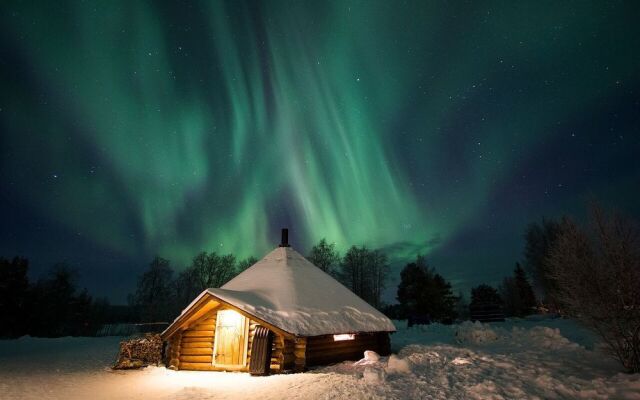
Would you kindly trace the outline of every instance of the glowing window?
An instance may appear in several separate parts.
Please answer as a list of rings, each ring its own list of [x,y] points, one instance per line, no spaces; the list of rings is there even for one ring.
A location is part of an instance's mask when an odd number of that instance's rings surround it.
[[[355,336],[355,334],[336,334],[338,335],[333,335],[334,342],[335,341],[341,341],[350,340],[354,340]]]

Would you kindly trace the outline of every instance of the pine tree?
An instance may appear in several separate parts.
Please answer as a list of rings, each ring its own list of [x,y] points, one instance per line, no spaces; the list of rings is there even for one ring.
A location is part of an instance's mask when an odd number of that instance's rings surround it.
[[[502,300],[497,290],[491,286],[485,284],[481,284],[476,287],[472,288],[471,293],[471,305],[486,304],[502,304]]]
[[[27,304],[29,284],[27,275],[28,269],[28,260],[23,258],[17,257],[10,261],[0,257],[0,322],[0,337],[17,337],[26,333],[27,327]]]
[[[503,301],[505,314],[508,316],[522,317],[531,314],[536,304],[533,290],[526,276],[525,272],[517,262],[512,276],[505,277],[499,288],[500,295]]]
[[[557,309],[558,303],[553,294],[556,291],[555,282],[551,275],[551,270],[547,260],[551,249],[557,239],[560,232],[560,222],[553,220],[543,219],[541,223],[533,223],[528,226],[525,233],[525,243],[524,260],[525,266],[532,276],[536,289],[542,301],[549,307],[553,309]]]
[[[526,274],[524,270],[519,263],[516,263],[516,267],[514,271],[514,281],[517,289],[518,295],[521,300],[522,306],[518,314],[523,316],[530,314],[536,305],[536,300],[534,292],[532,286],[529,282],[527,278]]]
[[[450,283],[445,280],[441,275],[437,274],[433,268],[428,267],[423,256],[418,256],[415,262],[407,264],[401,272],[401,281],[398,287],[397,294],[397,299],[401,306],[403,311],[406,316],[415,315],[427,315],[434,320],[453,320],[456,316],[456,306],[458,299],[452,292]]]

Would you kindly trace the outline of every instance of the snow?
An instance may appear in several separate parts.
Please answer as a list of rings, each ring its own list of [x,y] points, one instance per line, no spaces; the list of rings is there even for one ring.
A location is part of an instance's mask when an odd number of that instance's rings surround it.
[[[211,288],[206,290],[193,301],[182,313],[183,314],[203,296],[210,294],[289,333],[301,336],[363,332],[396,331],[393,323],[383,314],[357,296],[333,278],[315,266],[290,247],[279,247],[220,288]]]
[[[460,343],[478,344],[496,341],[498,337],[497,333],[487,325],[484,325],[477,321],[473,323],[468,320],[457,326],[455,333],[456,341]]]
[[[383,357],[371,352],[357,362],[347,362],[314,369],[306,373],[258,377],[243,373],[173,371],[158,366],[136,371],[113,371],[108,368],[117,354],[119,337],[42,339],[26,337],[15,340],[0,341],[0,399],[7,399],[186,399],[230,399],[258,397],[264,399],[519,399],[640,399],[640,375],[626,375],[614,360],[599,352],[600,344],[594,335],[566,319],[518,320],[487,325],[467,323],[447,326],[437,324],[407,328],[405,322],[396,322],[399,331],[392,336],[392,356]]]
[[[380,355],[374,351],[369,350],[365,350],[364,353],[364,358],[354,363],[354,366],[365,365],[369,365],[378,364],[378,363],[380,359]]]

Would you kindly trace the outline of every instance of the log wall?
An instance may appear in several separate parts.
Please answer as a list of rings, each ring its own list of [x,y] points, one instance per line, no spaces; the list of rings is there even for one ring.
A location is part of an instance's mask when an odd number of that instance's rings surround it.
[[[358,360],[364,357],[364,350],[372,350],[384,356],[390,354],[390,343],[389,334],[385,332],[379,332],[370,334],[364,333],[360,334],[356,334],[354,340],[334,341],[332,335],[327,335],[311,337],[307,338],[306,349],[306,367],[335,363],[347,360]]]
[[[333,335],[328,335],[292,338],[273,331],[274,336],[270,366],[270,373],[280,373],[290,370],[300,372],[311,366],[323,365],[340,362],[347,360],[358,360],[362,358],[365,350],[372,350],[384,356],[390,354],[390,341],[389,334],[385,332],[356,334],[354,340],[334,341]],[[225,370],[248,371],[251,355],[252,344],[258,322],[250,319],[249,324],[246,364],[238,368],[221,368],[212,366],[214,339],[217,313],[220,307],[208,312],[186,329],[175,333],[167,342],[166,356],[168,367],[174,369],[197,370]]]
[[[225,370],[225,368],[217,367],[213,367],[213,349],[215,337],[216,317],[218,311],[223,308],[218,308],[209,312],[185,330],[177,333],[169,339],[169,345],[171,349],[176,349],[170,351],[171,357],[176,358],[175,368],[187,370],[207,370],[216,371]],[[241,368],[226,368],[226,370],[244,371],[248,371],[248,366],[250,362],[252,344],[258,322],[249,319],[249,329],[247,341],[247,352],[246,363]],[[272,372],[280,372],[282,363],[280,359],[272,359],[271,366]],[[181,336],[178,341],[174,338]]]
[[[213,359],[213,345],[217,310],[212,310],[206,314],[184,331],[175,334],[181,336],[178,355],[179,363],[177,368],[181,369],[198,370],[209,370],[213,369],[212,363]]]

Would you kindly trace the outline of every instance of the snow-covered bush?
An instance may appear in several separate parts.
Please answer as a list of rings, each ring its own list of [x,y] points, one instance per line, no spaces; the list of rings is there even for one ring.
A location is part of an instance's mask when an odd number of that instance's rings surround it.
[[[492,342],[498,339],[498,335],[492,328],[477,321],[473,323],[469,321],[465,321],[457,327],[455,334],[456,340],[459,343],[479,344],[488,342]]]
[[[380,355],[374,351],[369,350],[365,350],[367,351],[364,351],[364,358],[356,362],[354,365],[367,365],[374,364],[378,363],[380,359]]]
[[[407,374],[411,372],[410,363],[406,360],[400,358],[392,353],[389,358],[386,371],[391,374]]]
[[[363,373],[363,378],[365,382],[372,385],[376,385],[383,384],[386,379],[386,375],[384,370],[379,368],[371,367],[366,367]]]
[[[514,327],[511,333],[512,339],[517,340],[529,346],[540,348],[556,350],[566,348],[578,348],[580,346],[563,336],[558,328],[554,328],[543,326],[536,326],[529,329]]]

